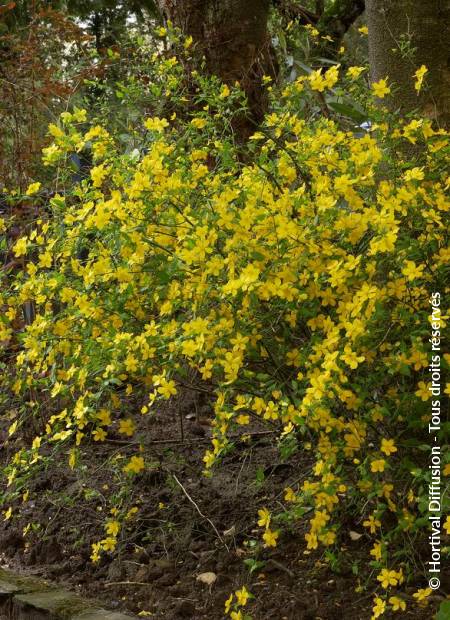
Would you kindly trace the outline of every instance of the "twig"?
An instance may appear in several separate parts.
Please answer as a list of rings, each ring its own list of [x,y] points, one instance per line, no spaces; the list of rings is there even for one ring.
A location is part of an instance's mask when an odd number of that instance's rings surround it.
[[[220,541],[224,545],[229,553],[229,549],[213,522],[205,515],[201,511],[196,503],[188,493],[187,491],[174,473],[172,476],[175,481],[180,487],[185,495],[188,499],[194,506],[201,517],[207,520],[212,527]]]
[[[237,496],[238,490],[239,479],[246,462],[247,458],[247,454],[245,454],[241,467],[237,476],[236,479],[235,489],[234,496],[235,497]]]
[[[102,584],[106,587],[118,585],[131,585],[148,586],[151,584],[143,582],[125,581],[119,581],[117,582],[109,582]]]
[[[271,564],[280,570],[284,572],[289,575],[292,579],[295,577],[295,574],[288,568],[276,560],[271,558],[266,562]]]
[[[136,445],[141,445],[148,446],[162,444],[184,443],[188,445],[192,443],[210,441],[212,437],[203,437],[201,438],[197,438],[185,439],[184,442],[179,438],[149,441],[143,442],[123,440],[105,439],[104,443],[111,443],[119,445],[127,445],[131,446]],[[229,439],[238,439],[245,435],[252,438],[255,437],[269,435],[279,431],[274,430],[272,431],[257,431],[249,433],[238,434],[229,436]]]

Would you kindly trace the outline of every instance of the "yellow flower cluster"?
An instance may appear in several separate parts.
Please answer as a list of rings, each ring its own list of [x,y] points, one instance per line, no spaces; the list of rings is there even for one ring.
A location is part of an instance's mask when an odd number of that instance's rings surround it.
[[[392,119],[376,123],[365,134],[342,127],[329,117],[306,123],[298,114],[297,98],[305,83],[320,93],[338,83],[339,67],[316,71],[287,90],[250,144],[254,159],[245,163],[235,154],[232,139],[215,131],[211,120],[202,110],[187,121],[148,118],[142,138],[145,148],[134,157],[122,152],[105,128],[97,126],[83,134],[76,124],[86,119],[82,110],[66,114],[52,134],[56,141],[44,151],[47,164],[62,164],[71,152],[91,147],[95,162],[89,176],[72,190],[72,196],[53,196],[53,223],[38,222],[35,231],[14,243],[15,256],[23,257],[31,250],[37,258],[28,264],[27,275],[2,296],[2,338],[10,338],[10,324],[25,302],[34,301],[37,318],[24,328],[12,391],[18,397],[37,384],[70,405],[47,420],[45,441],[79,443],[85,438],[103,441],[112,425],[129,438],[136,432],[139,416],[177,393],[179,374],[188,369],[215,385],[212,447],[204,457],[208,471],[230,447],[230,435],[254,417],[278,430],[281,447],[307,432],[314,440],[314,472],[297,492],[290,488],[286,499],[295,511],[303,505],[312,507],[304,550],[335,544],[340,531],[336,516],[348,502],[363,507],[362,523],[369,535],[379,535],[386,515],[404,531],[416,526],[414,507],[404,505],[404,486],[392,477],[393,463],[408,454],[399,437],[400,429],[417,429],[426,414],[428,322],[430,291],[441,290],[441,325],[445,325],[448,202],[445,151],[448,136],[425,119],[392,126]],[[263,507],[258,520],[265,546],[274,548],[281,533],[271,529],[272,514]],[[105,539],[93,547],[93,560],[115,547],[119,525],[110,521]],[[394,151],[401,142],[421,143],[421,161],[397,163],[404,150]],[[122,415],[128,397],[138,391],[144,400],[140,413]],[[144,457],[136,454],[122,467],[125,474],[137,474],[145,468]],[[378,578],[384,588],[400,582],[399,572],[383,568]],[[23,467],[39,454],[39,448],[16,455],[16,467]],[[214,104],[228,106],[229,87],[220,87]],[[377,98],[390,93],[386,79],[372,85]],[[376,618],[387,603],[379,598],[373,611]],[[382,546],[373,548],[376,562],[382,559]],[[353,68],[348,77],[354,81],[363,70]],[[236,594],[239,605],[246,605],[245,593]],[[392,608],[403,608],[396,598]]]

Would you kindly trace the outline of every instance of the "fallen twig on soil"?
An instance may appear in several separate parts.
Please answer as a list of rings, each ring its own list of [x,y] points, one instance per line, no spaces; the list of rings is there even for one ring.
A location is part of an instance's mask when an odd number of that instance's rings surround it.
[[[146,586],[150,586],[150,582],[144,582],[124,581],[120,581],[116,582],[110,582],[104,583],[105,588],[106,587],[120,585],[133,585]]]
[[[162,444],[166,444],[183,443],[187,445],[191,443],[203,442],[207,442],[211,440],[211,437],[202,437],[200,438],[192,438],[184,441],[179,438],[149,441],[147,442],[140,442],[138,441],[132,442],[125,440],[105,439],[103,443],[112,443],[120,445],[142,445],[146,446]],[[260,436],[271,435],[279,431],[257,431],[249,433],[244,433],[251,438]],[[230,440],[239,439],[244,435],[233,435],[229,437]]]
[[[293,579],[296,575],[290,569],[278,561],[271,558],[266,562],[271,564],[275,567],[284,572],[288,575]]]
[[[213,522],[207,516],[203,514],[198,506],[186,490],[175,474],[172,474],[172,476],[175,481],[180,487],[185,495],[188,499],[194,506],[201,517],[207,520],[210,524],[221,542],[229,552],[229,549]]]

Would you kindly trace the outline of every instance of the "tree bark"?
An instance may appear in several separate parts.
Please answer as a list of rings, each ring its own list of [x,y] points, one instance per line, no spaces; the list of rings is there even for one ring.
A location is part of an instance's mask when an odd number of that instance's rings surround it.
[[[276,63],[271,53],[267,24],[270,4],[270,0],[157,0],[163,15],[187,36],[192,36],[200,52],[204,54],[208,71],[216,75],[228,84],[239,82],[247,96],[250,114],[247,121],[242,121],[239,130],[244,140],[262,119],[267,107],[267,99],[262,82],[263,74],[276,76]]]
[[[398,109],[405,114],[416,109],[425,116],[434,119],[441,127],[448,127],[450,118],[450,52],[449,48],[450,34],[450,0],[366,0],[366,10],[369,32],[369,57],[372,81],[377,81],[387,76],[396,87],[394,93],[387,100],[387,104],[393,109]],[[415,89],[413,73],[423,64],[430,70],[425,77],[426,83],[419,95]],[[400,47],[406,40],[411,42],[406,47],[406,53],[401,51]]]

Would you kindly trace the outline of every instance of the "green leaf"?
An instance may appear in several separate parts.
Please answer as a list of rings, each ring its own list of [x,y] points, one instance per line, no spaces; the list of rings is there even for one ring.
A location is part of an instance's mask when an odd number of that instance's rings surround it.
[[[367,116],[361,111],[357,109],[349,104],[342,103],[334,101],[329,101],[328,106],[336,112],[342,115],[352,119],[359,123],[361,123],[367,120]]]
[[[263,568],[264,568],[265,564],[265,562],[263,561],[259,561],[252,558],[248,558],[244,560],[244,564],[248,567],[249,573],[252,574],[256,571],[258,571]]]
[[[435,617],[435,620],[450,620],[450,601],[448,600],[447,600],[442,602],[439,608],[438,612]]]
[[[294,63],[295,64],[302,69],[307,74],[311,74],[313,70],[310,66],[306,64],[301,61],[297,60],[295,60]]]

